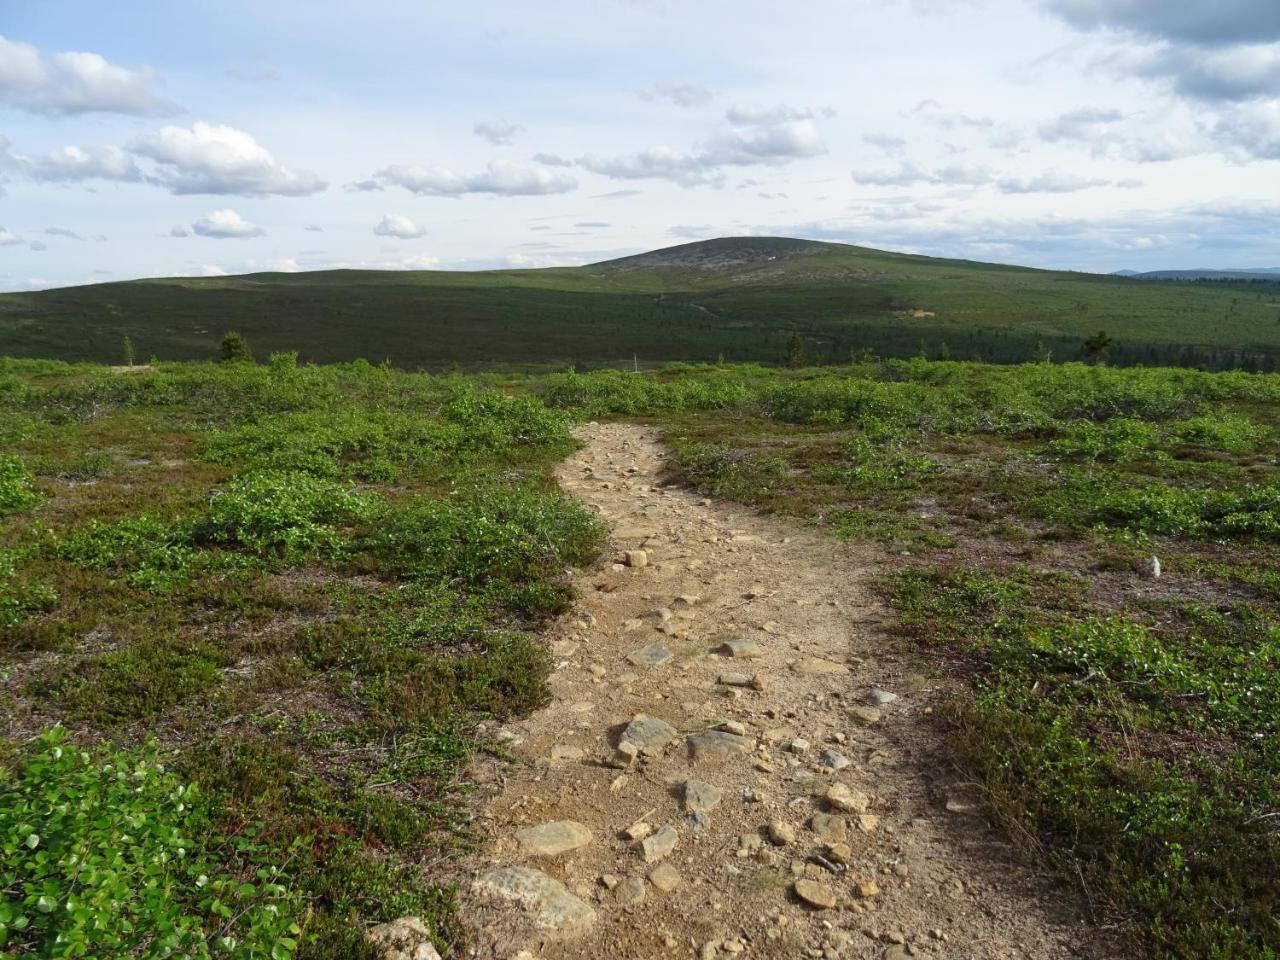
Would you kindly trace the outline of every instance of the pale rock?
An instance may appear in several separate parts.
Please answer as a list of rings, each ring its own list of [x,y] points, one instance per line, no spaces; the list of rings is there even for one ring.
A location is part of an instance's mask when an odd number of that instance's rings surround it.
[[[635,876],[630,876],[622,881],[615,892],[616,900],[624,906],[636,906],[644,902],[646,894],[646,886],[643,878]]]
[[[762,657],[764,652],[760,644],[749,639],[740,638],[726,641],[717,649],[721,654],[732,658],[751,659]]]
[[[866,794],[841,783],[837,783],[826,792],[825,799],[834,809],[847,813],[865,813],[869,807],[870,799]]]
[[[567,890],[562,883],[537,870],[521,867],[501,867],[484,874],[476,883],[477,892],[496,898],[516,903],[528,914],[535,927],[564,936],[569,936],[582,932],[594,922],[596,914],[590,906]]]
[[[689,738],[688,743],[689,755],[696,760],[701,760],[732,757],[750,752],[752,748],[751,739],[721,731],[705,731]]]
[[[367,940],[380,950],[382,960],[440,960],[440,955],[431,940],[427,927],[419,917],[407,916],[370,928],[365,935]]]
[[[802,675],[814,676],[835,675],[845,675],[850,672],[848,667],[843,664],[820,658],[805,658],[795,662],[792,666],[793,671]]]
[[[648,876],[649,880],[659,891],[666,893],[676,889],[681,883],[681,877],[677,870],[669,864],[663,863],[653,869]]]
[[[646,863],[652,863],[662,859],[671,853],[676,847],[678,840],[678,834],[674,827],[664,826],[655,833],[641,841],[640,848],[642,856]]]
[[[872,707],[881,707],[889,705],[895,702],[899,699],[898,695],[891,692],[880,689],[870,689],[866,696],[866,700]]]
[[[653,668],[664,664],[673,659],[673,653],[660,643],[654,643],[636,650],[627,655],[626,659],[635,666],[640,667]]]
[[[845,756],[838,752],[830,750],[824,750],[821,756],[823,765],[829,769],[838,771],[846,768],[851,765],[851,761]]]
[[[553,857],[579,849],[592,841],[592,834],[586,826],[576,821],[565,820],[546,823],[516,831],[516,837],[524,854],[528,856]]]
[[[627,566],[637,568],[648,566],[649,559],[647,551],[639,549],[625,551],[623,563]]]
[[[793,885],[793,891],[798,898],[805,903],[817,909],[829,909],[835,906],[837,902],[836,892],[828,885],[815,880],[805,879],[797,879]]]
[[[880,710],[874,707],[858,706],[853,706],[848,709],[848,714],[851,718],[860,723],[867,726],[874,725],[880,722],[882,718],[882,714]]]
[[[843,816],[824,813],[815,813],[810,821],[810,828],[819,838],[828,843],[842,843],[848,834],[848,822]]]
[[[768,826],[768,839],[777,846],[788,846],[796,841],[796,831],[794,826],[784,821],[774,819]]]

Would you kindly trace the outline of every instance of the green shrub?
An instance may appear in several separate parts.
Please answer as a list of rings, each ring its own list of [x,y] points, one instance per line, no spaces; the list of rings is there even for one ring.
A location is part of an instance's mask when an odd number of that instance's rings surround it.
[[[38,581],[33,581],[20,576],[17,555],[10,551],[0,551],[0,630],[11,629],[21,625],[29,613],[51,610],[57,602],[57,592]]]
[[[17,950],[19,955],[52,958],[143,957],[227,958],[231,960],[284,960],[294,954],[301,932],[294,919],[301,903],[279,880],[276,869],[255,865],[263,853],[243,838],[233,845],[216,837],[198,792],[169,773],[154,746],[137,751],[81,750],[69,744],[62,729],[54,728],[36,740],[16,770],[0,771],[0,951]]]
[[[495,487],[450,500],[419,498],[380,514],[366,544],[386,569],[408,576],[458,580],[475,589],[495,581],[530,582],[558,578],[566,566],[582,564],[592,559],[603,537],[603,528],[599,520],[583,506],[561,494]]]
[[[33,479],[26,469],[21,459],[14,456],[0,454],[0,517],[27,509],[40,501],[42,497],[34,488]]]
[[[1209,416],[1202,416],[1169,423],[1169,438],[1171,442],[1231,453],[1249,453],[1273,437],[1274,431],[1240,415],[1221,413]]]
[[[194,529],[195,542],[246,549],[259,554],[292,557],[314,553],[336,553],[344,543],[337,526],[365,518],[372,510],[372,499],[343,484],[295,471],[266,471],[233,480],[226,488],[213,494],[207,516]]]
[[[1068,426],[1065,435],[1051,444],[1051,449],[1065,456],[1095,461],[1125,462],[1145,455],[1158,443],[1158,433],[1155,427],[1144,421],[1126,418],[1116,418],[1100,424],[1090,421],[1078,421]]]

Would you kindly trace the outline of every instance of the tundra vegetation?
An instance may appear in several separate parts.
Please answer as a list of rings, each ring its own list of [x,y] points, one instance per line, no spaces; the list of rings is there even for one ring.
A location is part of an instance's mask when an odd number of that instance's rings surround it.
[[[1136,956],[1268,959],[1280,952],[1280,621],[1280,475],[1280,375],[1039,363],[1010,366],[916,359],[813,368],[673,364],[658,371],[475,376],[410,374],[362,363],[307,367],[280,353],[268,363],[155,364],[149,372],[115,376],[98,367],[39,361],[0,362],[0,736],[0,956],[164,955],[156,945],[206,957],[361,957],[363,926],[410,913],[425,917],[441,948],[460,944],[452,892],[431,867],[470,845],[460,769],[473,750],[493,750],[480,721],[517,715],[543,703],[549,662],[535,631],[573,602],[561,579],[566,566],[591,562],[604,531],[549,483],[549,466],[571,449],[575,419],[638,418],[662,425],[673,453],[672,479],[886,549],[882,590],[898,612],[902,642],[950,695],[941,723],[956,763],[984,785],[994,813],[1028,852],[1062,870],[1098,920],[1130,930]]]

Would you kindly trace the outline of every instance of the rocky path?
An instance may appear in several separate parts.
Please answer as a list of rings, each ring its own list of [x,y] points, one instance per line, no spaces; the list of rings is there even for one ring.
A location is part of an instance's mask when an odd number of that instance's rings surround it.
[[[1017,865],[943,762],[929,713],[937,692],[881,635],[888,613],[867,585],[878,571],[879,553],[842,544],[736,506],[659,485],[664,456],[655,431],[633,425],[589,425],[580,432],[585,446],[559,468],[562,487],[601,513],[613,530],[612,556],[579,578],[581,604],[553,635],[552,704],[501,732],[515,761],[484,760],[473,772],[487,791],[480,827],[491,840],[464,880],[462,915],[471,927],[477,958],[637,958],[1052,958],[1105,956],[1065,892],[1055,891]]]

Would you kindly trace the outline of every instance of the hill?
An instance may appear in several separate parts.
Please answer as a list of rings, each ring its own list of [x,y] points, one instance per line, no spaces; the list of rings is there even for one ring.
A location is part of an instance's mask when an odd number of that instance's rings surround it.
[[[541,367],[571,363],[594,365],[716,359],[779,362],[793,336],[801,336],[811,362],[843,361],[860,349],[904,357],[919,350],[1000,361],[1027,360],[1041,343],[1062,359],[1078,357],[1083,338],[1103,328],[1114,338],[1116,362],[1230,364],[1261,364],[1280,354],[1280,289],[1264,285],[1165,285],[1132,279],[900,254],[847,245],[784,238],[744,237],[697,242],[581,267],[463,272],[338,270],[291,274],[263,273],[229,277],[151,279],[0,295],[0,355],[119,362],[123,337],[130,336],[141,358],[186,359],[210,357],[225,330],[239,329],[260,353],[297,348],[306,360],[387,359],[401,367]]]

